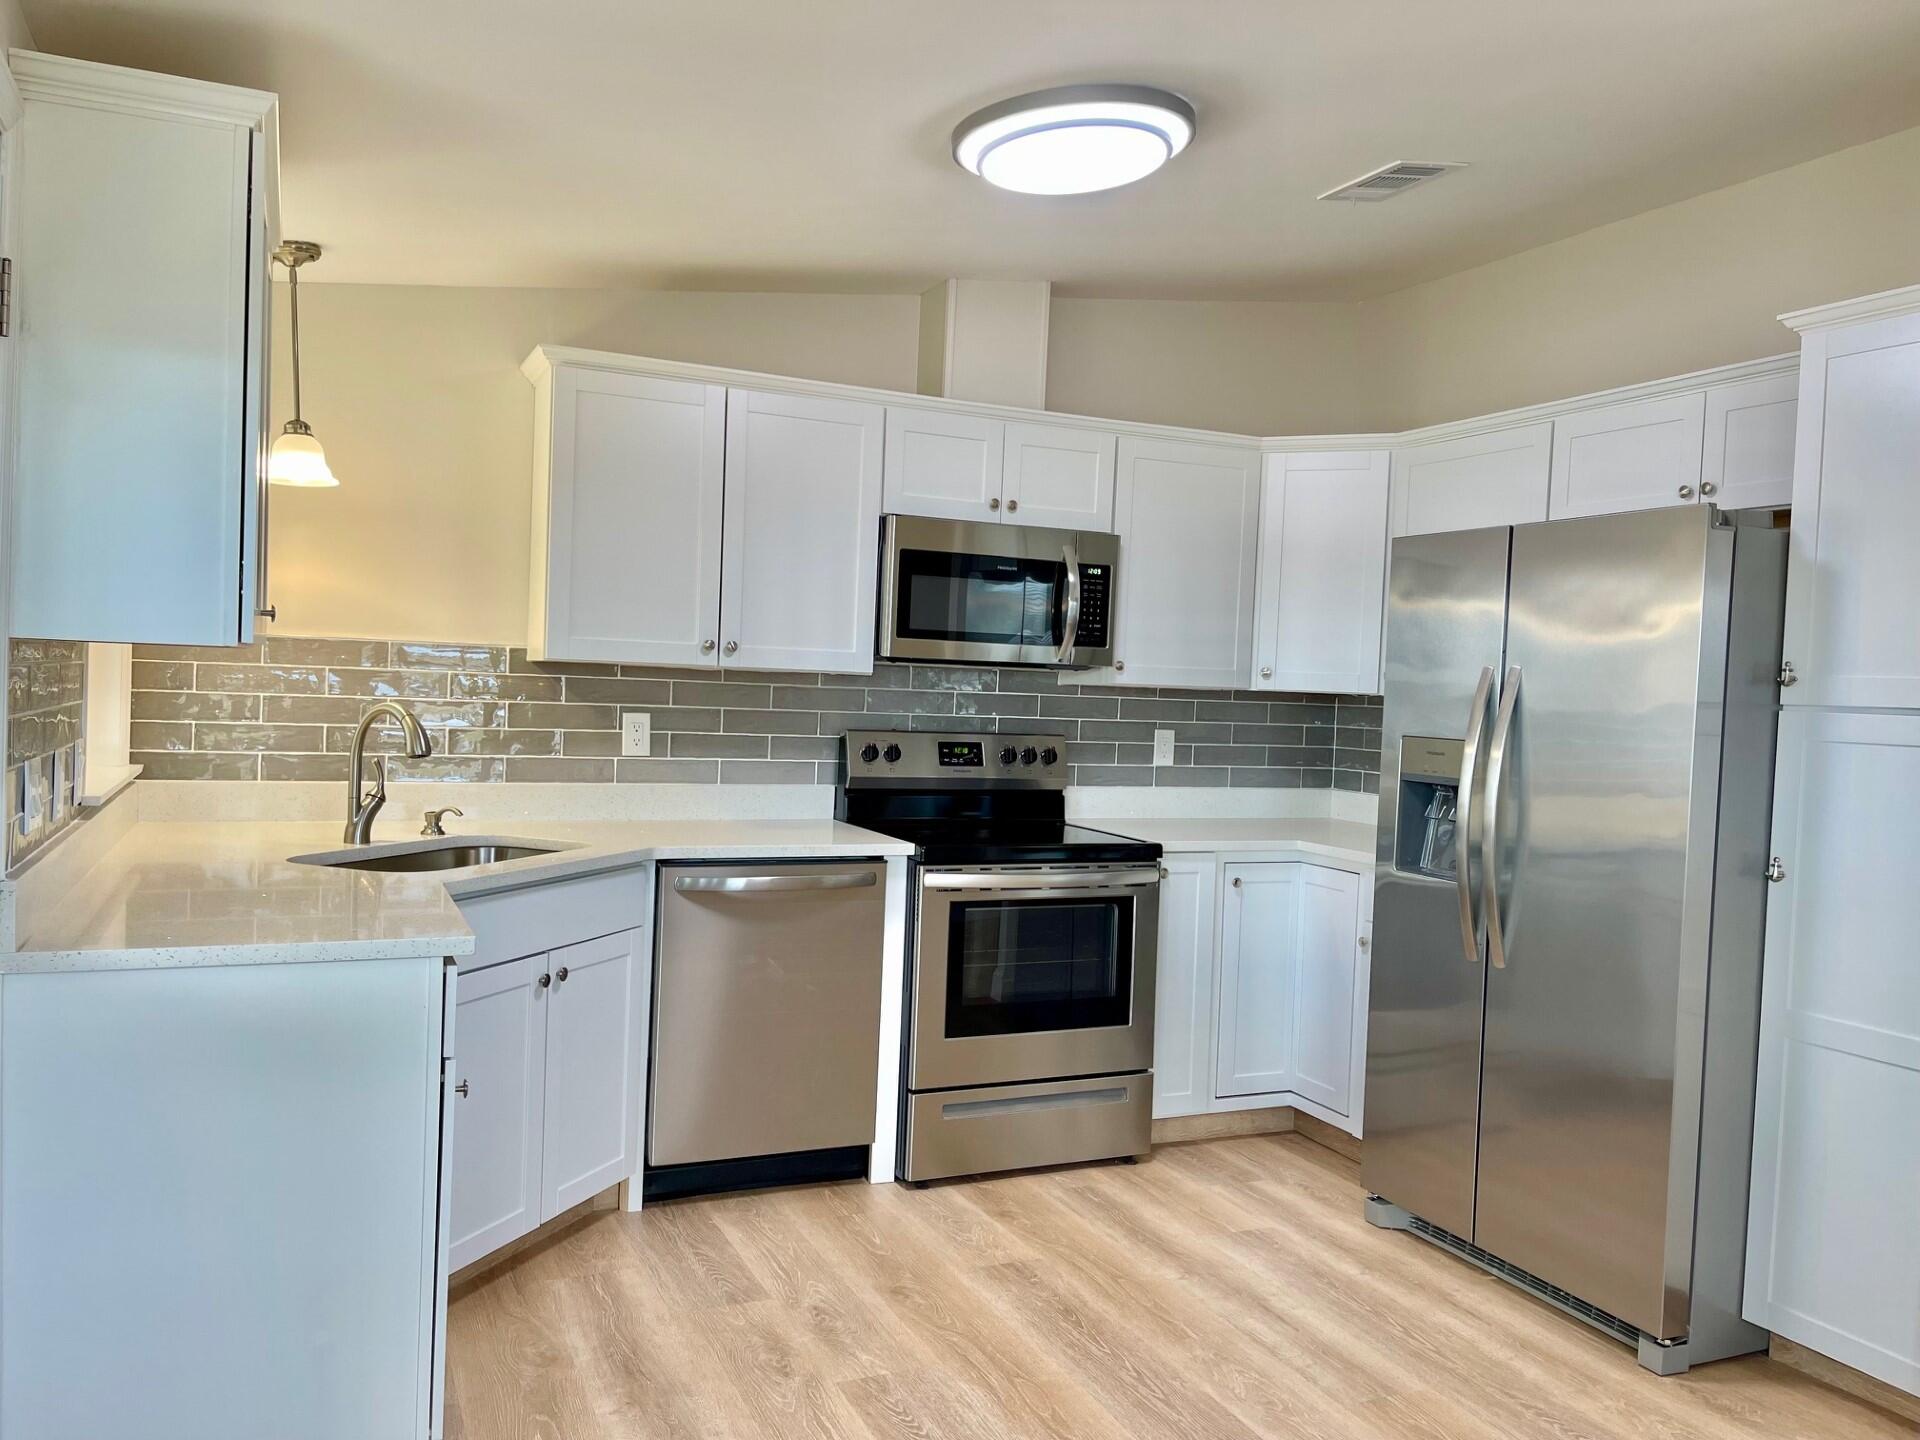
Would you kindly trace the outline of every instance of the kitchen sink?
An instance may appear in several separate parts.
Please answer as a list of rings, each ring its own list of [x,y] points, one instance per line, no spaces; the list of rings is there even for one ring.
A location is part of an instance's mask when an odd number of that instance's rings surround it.
[[[485,843],[455,843],[364,857],[320,858],[294,857],[302,862],[354,870],[389,872],[427,872],[457,869],[550,854],[562,847]]]

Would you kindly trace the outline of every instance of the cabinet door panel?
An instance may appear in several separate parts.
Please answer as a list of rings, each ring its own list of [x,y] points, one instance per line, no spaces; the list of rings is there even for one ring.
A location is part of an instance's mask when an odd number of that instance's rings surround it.
[[[1920,1236],[1910,1224],[1887,1224],[1888,1196],[1909,1207],[1920,1189],[1920,973],[1912,963],[1910,937],[1920,930],[1920,895],[1905,872],[1920,846],[1920,716],[1849,714],[1790,709],[1781,716],[1772,843],[1786,873],[1769,894],[1744,1309],[1745,1318],[1898,1386],[1920,1393]]]
[[[531,646],[546,658],[713,666],[719,609],[726,392],[724,387],[562,366],[552,376],[547,505],[536,504],[536,550],[544,517],[544,559],[537,553]]]
[[[1797,371],[1707,391],[1701,494],[1726,509],[1790,506],[1791,502],[1797,409],[1798,378]]]
[[[455,1093],[451,1175],[450,1267],[458,1270],[532,1229],[542,1220],[540,1184],[544,1098],[547,1007],[539,978],[547,972],[547,956],[535,955],[457,977],[452,1075]]]
[[[1375,693],[1379,692],[1389,500],[1388,451],[1370,451],[1267,455],[1262,497],[1253,688],[1315,693]]]
[[[1394,451],[1392,463],[1393,534],[1397,537],[1528,523],[1547,519],[1553,423],[1541,422],[1458,439],[1408,446]]]
[[[1121,539],[1116,621],[1116,665],[1110,670],[1084,672],[1081,683],[1229,688],[1244,684],[1252,661],[1252,618],[1258,533],[1259,455],[1251,449],[1125,437],[1119,443],[1114,526]]]
[[[1116,436],[1069,427],[1014,422],[1006,426],[1004,484],[1007,518],[1020,524],[1097,531],[1113,529]]]
[[[1213,1057],[1215,950],[1214,910],[1216,865],[1214,856],[1168,856],[1162,870],[1156,980],[1153,1115],[1157,1118],[1207,1112],[1213,1093]]]
[[[1224,879],[1215,1094],[1220,1098],[1278,1092],[1289,1089],[1294,1066],[1296,970],[1303,866],[1294,862],[1266,862],[1225,866]]]
[[[885,413],[880,405],[735,390],[729,393],[726,456],[726,516],[721,607],[722,663],[745,668],[817,670],[838,673],[872,673]]]
[[[553,982],[548,1003],[548,1050],[541,1219],[548,1219],[632,1174],[636,1168],[635,1140],[641,1084],[638,957],[640,931],[634,930],[555,950],[549,958]]]
[[[1299,945],[1296,956],[1292,1091],[1342,1114],[1350,1112],[1359,916],[1359,880],[1353,873],[1305,864],[1301,868]]]
[[[1701,474],[1705,396],[1697,392],[1582,411],[1554,422],[1550,518],[1602,514],[1698,503]]]
[[[1784,655],[1795,667],[1800,682],[1781,693],[1787,705],[1920,709],[1920,632],[1912,619],[1920,610],[1920,567],[1914,563],[1915,536],[1920,534],[1920,483],[1916,483],[1914,456],[1920,455],[1920,314],[1808,334],[1803,347]]]
[[[884,505],[887,512],[988,523],[1000,520],[1004,442],[1004,422],[965,415],[889,406],[886,411]]]

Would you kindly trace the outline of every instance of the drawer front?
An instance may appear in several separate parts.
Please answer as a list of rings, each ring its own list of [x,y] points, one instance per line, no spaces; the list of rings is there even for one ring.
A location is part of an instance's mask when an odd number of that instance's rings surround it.
[[[1148,1153],[1150,1147],[1152,1075],[1148,1073],[923,1093],[912,1096],[908,1105],[907,1153],[902,1178],[912,1181],[1064,1164]]]
[[[648,869],[645,865],[458,900],[462,916],[475,932],[475,953],[461,959],[459,970],[463,973],[645,925],[648,896]]]

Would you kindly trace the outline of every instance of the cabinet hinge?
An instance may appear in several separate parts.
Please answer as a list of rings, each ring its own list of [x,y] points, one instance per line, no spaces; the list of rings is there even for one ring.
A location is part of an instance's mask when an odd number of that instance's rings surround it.
[[[13,270],[11,258],[0,258],[0,338],[11,337],[11,303],[13,283]]]

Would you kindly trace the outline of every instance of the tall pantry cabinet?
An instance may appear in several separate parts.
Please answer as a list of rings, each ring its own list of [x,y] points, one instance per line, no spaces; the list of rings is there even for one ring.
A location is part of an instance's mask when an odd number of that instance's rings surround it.
[[[1920,892],[1909,873],[1920,846],[1920,581],[1914,541],[1920,521],[1920,286],[1782,317],[1803,336],[1775,796],[1749,1234],[1745,1318],[1909,1392],[1920,1393],[1920,1229],[1911,1222],[1920,1196],[1920,974],[1912,938],[1920,932]]]

